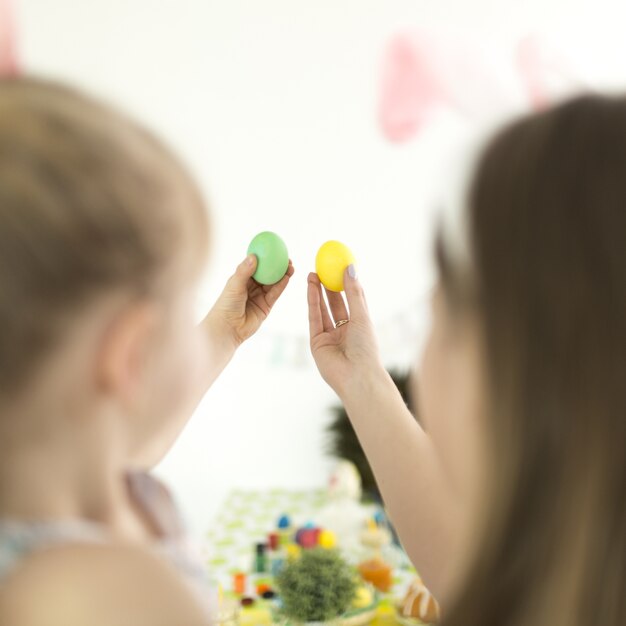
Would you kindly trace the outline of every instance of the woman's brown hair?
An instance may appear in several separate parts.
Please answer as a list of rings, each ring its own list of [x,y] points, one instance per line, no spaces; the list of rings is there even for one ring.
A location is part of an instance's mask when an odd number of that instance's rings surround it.
[[[589,626],[623,626],[626,622],[626,98],[584,96],[511,124],[493,138],[479,160],[468,198],[468,234],[472,256],[471,286],[440,237],[437,248],[443,286],[453,308],[470,307],[478,314],[484,339],[489,393],[485,428],[488,434],[490,479],[482,537],[463,592],[443,620],[447,626]]]
[[[126,290],[130,296],[140,296],[160,289],[179,272],[182,258],[198,263],[207,244],[208,230],[205,209],[197,187],[178,160],[151,133],[113,109],[77,91],[58,84],[32,78],[8,78],[0,81],[0,399],[19,392],[83,305],[112,289]]]

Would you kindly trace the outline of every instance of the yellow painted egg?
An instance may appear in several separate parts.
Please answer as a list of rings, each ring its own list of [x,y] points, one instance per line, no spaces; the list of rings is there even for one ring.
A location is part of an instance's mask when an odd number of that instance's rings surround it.
[[[323,244],[318,251],[316,258],[316,271],[322,284],[330,291],[339,292],[344,291],[344,272],[348,266],[355,263],[355,258],[349,248],[340,242],[332,240]]]
[[[292,544],[288,544],[286,547],[287,556],[289,560],[296,560],[300,557],[301,551],[300,545]]]
[[[374,598],[372,591],[368,587],[362,586],[357,589],[352,604],[353,608],[360,609],[368,607],[372,605]]]
[[[318,542],[320,547],[327,549],[334,549],[337,545],[337,539],[335,534],[331,531],[327,530],[324,530],[320,533]]]

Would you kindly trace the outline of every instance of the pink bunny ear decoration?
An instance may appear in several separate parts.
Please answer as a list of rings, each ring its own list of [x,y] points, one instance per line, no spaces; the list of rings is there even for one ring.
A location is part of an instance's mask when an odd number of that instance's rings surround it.
[[[501,64],[501,55],[487,50],[477,42],[455,33],[418,33],[396,35],[386,49],[383,65],[382,89],[379,104],[379,121],[385,137],[394,142],[404,142],[413,137],[428,121],[436,110],[447,106],[473,119],[483,119],[494,113],[500,114],[502,110],[520,105],[519,85],[511,80],[510,69]]]
[[[531,107],[536,110],[545,108],[556,101],[576,92],[588,89],[583,80],[574,69],[571,62],[566,59],[564,54],[537,35],[529,35],[520,41],[517,48],[515,62],[527,92]]]
[[[380,125],[385,136],[392,142],[406,142],[419,132],[438,110],[445,108],[455,111],[471,122],[483,123],[511,113],[529,109],[541,109],[575,92],[588,88],[570,58],[536,35],[527,36],[514,46],[504,49],[484,40],[469,37],[463,33],[425,31],[400,34],[392,39],[385,52],[381,93],[378,112]]]
[[[15,48],[15,43],[14,24],[12,6],[10,6],[10,0],[0,0],[0,76],[5,75],[13,75],[17,74],[18,70]]]
[[[428,56],[410,36],[397,36],[390,44],[384,60],[382,86],[382,93],[379,105],[379,120],[384,133],[390,141],[401,142],[408,140],[425,124],[433,109],[444,101],[444,95],[438,80],[428,61]]]

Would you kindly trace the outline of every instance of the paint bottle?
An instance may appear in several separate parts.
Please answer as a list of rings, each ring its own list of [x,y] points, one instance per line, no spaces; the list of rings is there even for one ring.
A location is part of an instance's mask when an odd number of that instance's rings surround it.
[[[282,515],[279,519],[277,525],[277,529],[279,537],[279,541],[280,545],[284,547],[289,544],[293,542],[293,530],[291,520],[288,515]]]
[[[270,552],[269,561],[269,570],[270,574],[274,577],[278,576],[280,572],[283,568],[285,564],[286,556],[285,550],[281,549]]]
[[[261,574],[267,572],[267,545],[264,543],[259,543],[256,545],[255,566],[255,573],[259,573]]]
[[[233,589],[234,593],[241,596],[245,595],[247,583],[247,578],[245,573],[241,572],[238,572],[233,575]]]
[[[280,535],[276,532],[274,532],[269,534],[268,538],[268,542],[269,548],[272,551],[276,551],[279,549],[280,545]]]

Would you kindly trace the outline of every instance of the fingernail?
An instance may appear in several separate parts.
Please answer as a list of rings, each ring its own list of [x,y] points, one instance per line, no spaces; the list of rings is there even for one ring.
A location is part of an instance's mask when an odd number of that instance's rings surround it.
[[[350,278],[352,279],[356,279],[357,277],[357,273],[356,268],[354,264],[350,264],[348,267],[348,273]]]
[[[249,256],[248,254],[246,261],[249,266],[252,266],[255,262],[255,256],[254,254],[250,254]]]

